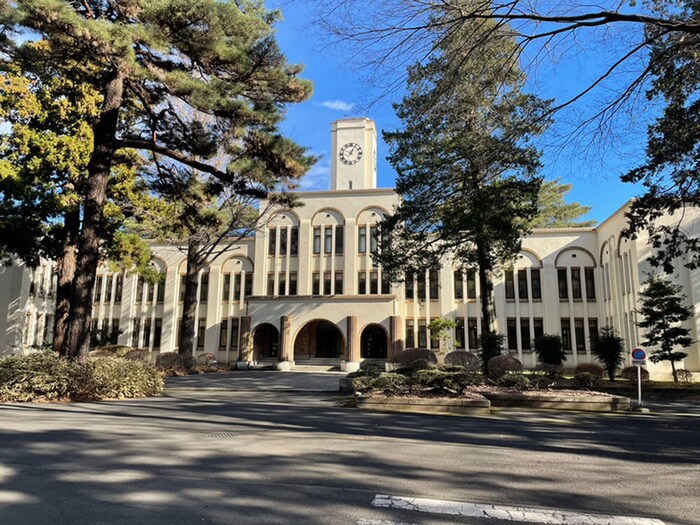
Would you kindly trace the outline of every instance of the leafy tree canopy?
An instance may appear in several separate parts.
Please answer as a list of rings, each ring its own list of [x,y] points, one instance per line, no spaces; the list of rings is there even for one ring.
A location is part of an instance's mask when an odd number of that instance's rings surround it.
[[[596,220],[580,220],[581,217],[589,212],[591,208],[590,206],[584,206],[576,202],[569,203],[565,202],[564,197],[572,188],[572,184],[562,183],[560,178],[549,181],[543,181],[539,191],[538,200],[538,213],[531,223],[531,227],[538,228],[581,227],[590,227],[595,226]]]

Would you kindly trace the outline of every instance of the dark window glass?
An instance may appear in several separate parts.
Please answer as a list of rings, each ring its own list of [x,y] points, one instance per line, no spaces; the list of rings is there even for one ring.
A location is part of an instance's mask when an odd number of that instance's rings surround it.
[[[166,274],[161,272],[159,280],[157,284],[157,290],[156,299],[158,303],[164,302],[165,291],[166,287]]]
[[[457,270],[453,272],[454,288],[454,295],[455,299],[464,299],[463,290],[463,274],[461,270]]]
[[[579,318],[574,320],[574,325],[576,341],[576,346],[577,352],[585,352],[586,344],[585,346],[585,341],[584,320]]]
[[[374,272],[370,272],[370,289],[369,293],[372,294],[378,294],[378,276],[377,272],[372,271]]]
[[[387,273],[383,272],[382,274],[381,283],[381,293],[384,294],[389,294],[390,292],[390,283],[389,278]]]
[[[242,274],[234,274],[232,275],[233,287],[233,300],[234,302],[239,300],[240,294],[240,285],[242,278]]]
[[[298,295],[297,294],[297,273],[295,272],[290,272],[289,293],[289,295],[294,296]]]
[[[469,346],[471,350],[477,349],[478,345],[478,337],[477,324],[477,320],[473,318],[469,318],[467,323],[467,327]]]
[[[147,283],[147,301],[149,304],[153,302],[155,289],[155,283]]]
[[[531,268],[531,283],[532,299],[536,300],[540,300],[542,298],[541,285],[541,280],[540,269]]]
[[[183,302],[185,298],[186,290],[186,275],[181,275],[180,277],[179,302]]]
[[[377,254],[378,250],[378,232],[377,227],[377,225],[370,226],[370,252],[373,254]]]
[[[200,292],[200,302],[207,302],[208,297],[209,283],[209,276],[208,272],[201,273]]]
[[[455,318],[455,332],[454,336],[456,348],[463,349],[465,348],[465,331],[464,318]]]
[[[407,273],[405,280],[405,298],[408,300],[412,300],[414,296],[414,273]]]
[[[137,285],[136,302],[142,302],[143,300],[143,296],[144,280],[142,277],[138,277],[137,281]]]
[[[219,348],[221,350],[225,350],[227,342],[228,336],[228,320],[226,319],[220,322]]]
[[[279,251],[280,255],[285,256],[287,252],[287,229],[287,227],[280,228],[280,246]]]
[[[359,272],[358,275],[358,294],[362,295],[367,293],[366,284],[366,273],[364,272]]]
[[[111,343],[109,344],[116,345],[118,341],[120,321],[119,319],[113,319],[111,325],[110,342]],[[47,317],[47,321],[48,323],[48,319]]]
[[[231,320],[231,334],[230,347],[233,351],[233,349],[238,349],[239,343],[239,318],[235,318]]]
[[[335,227],[335,254],[343,254],[344,248],[344,228],[341,224]]]
[[[557,269],[558,281],[558,290],[560,299],[568,299],[567,273],[566,269]]]
[[[101,302],[101,298],[102,296],[101,292],[102,288],[103,278],[102,276],[98,276],[96,279],[95,285],[94,296],[94,302],[97,303]],[[34,283],[34,281],[31,282]],[[32,293],[34,292],[29,292]]]
[[[431,332],[430,341],[430,345],[431,349],[439,349],[440,347],[440,340],[432,330]],[[434,318],[433,321],[435,320]]]
[[[266,295],[270,296],[275,294],[274,293],[274,274],[270,273],[271,274],[268,274]]]
[[[320,295],[320,274],[318,273],[314,273],[312,277],[312,294],[315,295]]]
[[[472,299],[476,298],[476,270],[467,270],[467,298]]]
[[[573,299],[582,299],[581,277],[581,273],[579,268],[571,268],[572,288],[572,295]]]
[[[594,318],[588,320],[589,333],[589,337],[591,342],[591,347],[598,339],[598,333],[599,335],[598,327],[598,320]]]
[[[523,269],[518,270],[518,293],[520,301],[527,301],[528,299],[527,273],[527,270]]]
[[[227,273],[228,274],[224,274],[222,294],[222,300],[228,302],[230,299],[231,278],[231,274]]]
[[[334,293],[337,295],[342,295],[343,293],[343,272],[338,270],[335,274]]]
[[[515,318],[507,318],[507,334],[508,350],[517,350],[517,324]]]
[[[331,276],[330,272],[324,272],[324,295],[330,295],[331,293]]]
[[[588,300],[595,300],[596,296],[595,287],[594,268],[585,268],[584,271],[585,277],[586,295]]]
[[[104,293],[105,301],[108,303],[112,301],[112,292],[113,282],[113,278],[111,275],[106,277],[105,284],[105,295]]]
[[[316,254],[320,254],[321,252],[321,228],[319,227],[314,227],[313,232],[313,253]]]
[[[245,291],[244,289],[245,296],[248,296],[252,295],[252,289],[253,277],[252,273],[247,273],[245,279]]]
[[[571,351],[572,347],[571,340],[571,330],[570,319],[566,318],[561,318],[561,328],[562,346],[565,351]]]
[[[120,274],[116,276],[115,289],[115,295],[114,299],[115,303],[120,303],[122,299],[123,287],[123,276]]]
[[[430,300],[437,300],[439,296],[439,291],[438,270],[429,270],[429,280]]]
[[[206,318],[200,318],[199,320],[197,338],[197,349],[200,350],[204,348],[205,340],[206,322]]]
[[[150,318],[146,318],[144,322],[143,346],[145,348],[149,348],[150,346],[151,330],[151,326],[152,322]]]
[[[278,285],[278,295],[283,296],[286,294],[286,276],[283,272],[279,274]]]
[[[406,332],[405,336],[406,340],[406,349],[415,347],[414,324],[413,320],[406,320]]]
[[[427,329],[425,320],[419,320],[418,325],[418,348],[427,348]]]
[[[539,318],[534,318],[533,321],[534,337],[536,338],[541,336],[544,335],[543,319]]]
[[[512,300],[515,298],[514,283],[514,272],[511,270],[505,270],[505,295],[507,300]]]
[[[268,255],[275,255],[276,251],[276,241],[277,233],[275,228],[271,228],[269,231]]]
[[[294,256],[298,255],[299,237],[299,227],[292,227],[290,234],[290,255]]]
[[[420,300],[426,300],[426,292],[425,273],[423,272],[419,272],[417,280],[417,298]]]
[[[530,350],[531,348],[530,327],[530,323],[528,318],[520,318],[520,324],[521,344],[523,350]]]
[[[155,320],[153,340],[153,349],[159,349],[161,345],[162,335],[162,319],[156,318]]]
[[[140,332],[141,326],[141,319],[136,317],[133,321],[133,325],[132,338],[131,346],[137,348],[139,347]],[[95,326],[96,328],[96,323]]]
[[[332,236],[333,226],[325,226],[324,231],[324,253],[328,254],[332,253]]]

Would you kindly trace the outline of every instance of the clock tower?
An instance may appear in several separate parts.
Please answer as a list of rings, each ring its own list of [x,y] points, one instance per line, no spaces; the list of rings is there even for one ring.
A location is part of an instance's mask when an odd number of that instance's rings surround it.
[[[376,147],[377,137],[376,129],[373,121],[367,118],[355,118],[353,119],[344,119],[333,122],[331,129],[332,152],[331,165],[331,190],[340,190],[373,189],[377,186],[376,161],[377,151]]]

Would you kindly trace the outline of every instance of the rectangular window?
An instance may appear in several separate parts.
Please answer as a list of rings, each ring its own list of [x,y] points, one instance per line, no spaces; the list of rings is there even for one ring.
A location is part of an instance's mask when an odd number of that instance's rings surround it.
[[[242,274],[237,273],[233,273],[235,274],[232,274],[233,288],[233,300],[234,302],[239,300],[240,294],[240,285],[242,278]]]
[[[106,277],[105,282],[105,295],[104,293],[105,302],[110,303],[112,300],[113,277],[111,275]]]
[[[245,288],[244,293],[245,297],[253,295],[252,294],[253,276],[252,273],[246,273],[245,280]]]
[[[342,225],[338,225],[335,229],[335,255],[343,254],[344,248],[344,229]]]
[[[319,227],[314,227],[313,232],[313,253],[316,254],[320,254],[321,252],[321,228]]]
[[[434,333],[431,329],[430,344],[431,349],[439,349],[440,347],[440,340],[437,336],[437,333]],[[434,321],[435,319],[431,320]]]
[[[427,348],[427,329],[425,320],[418,320],[418,348]]]
[[[414,321],[411,319],[407,319],[405,326],[406,331],[405,336],[406,344],[406,348],[414,348],[415,346],[414,325]]]
[[[277,233],[275,228],[270,228],[269,230],[269,234],[268,255],[275,255],[276,251],[276,241]]]
[[[567,271],[566,269],[557,269],[558,283],[558,291],[560,299],[568,299]]]
[[[337,295],[342,295],[343,293],[343,272],[341,271],[336,271],[335,274],[334,293]]]
[[[542,318],[533,318],[533,323],[534,337],[537,338],[543,335],[544,335],[544,331],[543,320]]]
[[[285,273],[281,273],[279,274],[278,283],[278,295],[282,296],[286,295],[286,277]]]
[[[468,270],[466,276],[467,274],[467,299],[475,299],[477,294],[476,293],[476,270]]]
[[[270,296],[274,295],[274,276],[273,272],[268,274],[267,282],[267,286],[266,295]]]
[[[292,227],[290,233],[290,256],[298,256],[299,236],[299,227]]]
[[[282,256],[286,256],[287,250],[287,229],[286,227],[282,227],[281,229],[280,227],[280,237],[279,244],[280,242],[279,254]]]
[[[52,314],[47,314],[45,320],[43,335],[42,340],[44,344],[51,344],[53,335],[53,326],[54,318]],[[117,322],[118,324],[118,319]]]
[[[98,322],[96,319],[92,319],[90,326],[90,346],[93,347],[97,346],[98,332]],[[27,323],[29,323],[31,318],[31,314],[27,312]],[[30,336],[27,333],[27,341]]]
[[[477,320],[473,318],[469,318],[467,322],[467,332],[469,344],[470,349],[473,350],[477,349],[478,345],[478,339]]]
[[[231,318],[231,337],[230,346],[231,350],[237,350],[239,345],[239,318]]]
[[[507,318],[507,341],[509,350],[517,350],[517,324],[515,318]]]
[[[96,279],[95,285],[94,296],[94,302],[96,303],[100,303],[101,301],[102,294],[101,293],[103,281],[103,277],[99,275]]]
[[[386,272],[382,272],[381,283],[381,289],[380,293],[385,294],[389,294],[390,292],[390,283],[388,274]]]
[[[405,285],[404,283],[405,291],[405,296],[406,300],[412,300],[414,297],[414,273],[407,273],[405,279]]]
[[[206,321],[206,318],[200,318],[198,323],[197,340],[197,349],[201,351],[204,347],[205,341]]]
[[[596,297],[595,287],[594,268],[585,268],[584,271],[586,292],[587,300],[591,301],[595,301]]]
[[[361,225],[358,229],[358,253],[366,253],[367,245],[367,233],[365,225]]]
[[[437,300],[439,296],[438,292],[439,288],[438,271],[434,269],[429,271],[429,284],[430,300]]]
[[[377,227],[378,226],[374,225],[369,227],[370,233],[370,251],[373,255],[378,253],[378,232]]]
[[[514,300],[515,296],[514,279],[514,272],[511,270],[505,270],[505,296],[507,300]]]
[[[312,277],[312,295],[320,295],[320,274],[317,272],[315,272]]]
[[[599,335],[598,326],[598,319],[594,318],[588,319],[589,337],[592,346],[598,339],[598,333]]]
[[[109,335],[109,321],[107,318],[103,318],[101,326],[100,333],[101,344],[104,345],[108,339]],[[38,326],[38,322],[37,320],[37,324]]]
[[[373,271],[374,272],[370,272],[370,288],[369,293],[372,294],[378,294],[378,276],[377,272]]]
[[[331,273],[329,272],[324,272],[324,295],[331,295]]]
[[[136,302],[142,302],[143,300],[143,296],[144,280],[142,277],[138,277],[137,281],[137,285]]]
[[[530,323],[529,318],[520,318],[520,328],[521,342],[521,346],[523,350],[530,350],[531,348],[530,327]]]
[[[289,277],[289,295],[294,296],[298,295],[297,294],[297,273],[295,272],[290,272]]]
[[[149,304],[153,303],[153,301],[155,293],[155,283],[147,283],[147,303]]]
[[[425,272],[419,272],[417,279],[417,296],[418,300],[426,300],[426,291]]]
[[[133,321],[133,326],[131,346],[135,348],[139,348],[140,335],[141,325],[141,319],[136,317]]]
[[[179,302],[183,302],[185,298],[186,292],[186,275],[181,275],[180,277]]]
[[[227,342],[228,336],[228,321],[229,320],[225,319],[221,321],[220,326],[219,349],[220,350],[225,350]]]
[[[333,226],[326,226],[324,229],[324,254],[328,254],[332,253],[332,238]]]
[[[531,295],[533,300],[541,300],[542,296],[541,285],[541,280],[540,269],[531,268],[530,272],[531,282]]]
[[[454,288],[454,299],[460,300],[464,298],[463,291],[463,275],[461,270],[457,270],[453,272]]]
[[[151,318],[146,318],[144,322],[143,346],[143,347],[147,349],[150,347],[151,329],[151,322],[152,324]]]
[[[200,288],[200,302],[207,302],[208,297],[209,283],[209,273],[204,271],[201,275]]]
[[[455,334],[454,332],[455,347],[459,349],[465,349],[465,333],[464,318],[455,318]]]
[[[563,350],[570,352],[572,350],[571,331],[570,319],[566,318],[561,318],[561,328],[562,346]]]
[[[581,279],[581,275],[580,268],[571,268],[572,288],[572,298],[575,299],[580,300],[582,297]]]
[[[577,352],[585,352],[586,346],[585,341],[584,320],[580,318],[576,318],[574,321],[574,325],[576,342],[576,346]]]
[[[367,293],[366,280],[366,273],[362,271],[358,273],[358,294],[363,295]]]
[[[162,337],[162,319],[156,318],[155,320],[153,340],[153,349],[160,349]]]
[[[158,303],[163,303],[165,294],[166,282],[166,274],[161,272],[157,285],[157,290],[156,299]]]
[[[230,300],[231,276],[231,275],[232,274],[228,273],[224,274],[222,294],[222,300],[226,302]]]
[[[518,270],[517,276],[518,278],[518,293],[520,301],[527,301],[528,299],[527,273],[527,269]]]
[[[111,327],[110,340],[110,344],[115,345],[116,345],[118,341],[119,331],[120,320],[116,318],[112,320]]]
[[[122,299],[123,287],[123,275],[117,274],[115,281],[115,288],[114,299],[115,303],[120,303]]]

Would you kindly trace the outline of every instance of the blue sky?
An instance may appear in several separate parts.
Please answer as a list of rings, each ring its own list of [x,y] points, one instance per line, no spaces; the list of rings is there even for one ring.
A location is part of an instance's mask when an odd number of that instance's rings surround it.
[[[383,98],[367,109],[367,103],[374,100],[362,78],[362,72],[348,63],[347,57],[340,50],[320,47],[321,36],[314,26],[312,11],[304,1],[281,2],[283,21],[278,24],[278,43],[290,62],[304,64],[305,70],[302,76],[314,82],[314,94],[310,100],[290,107],[282,128],[285,134],[322,157],[305,178],[301,189],[328,189],[330,173],[330,123],[340,118],[366,116],[374,120],[379,130],[396,128],[399,124],[390,105],[400,97],[399,92],[391,98]],[[619,175],[640,163],[644,156],[645,123],[652,110],[643,106],[636,116],[626,117],[616,129],[620,132],[600,139],[594,136],[562,143],[562,137],[569,137],[573,122],[577,122],[578,114],[594,107],[597,101],[595,95],[585,99],[570,110],[559,114],[556,123],[540,145],[543,151],[544,174],[547,179],[559,177],[574,186],[567,198],[593,207],[587,218],[602,221],[640,190],[631,185],[619,182]],[[575,92],[606,65],[600,47],[584,41],[581,52],[558,62],[541,64],[530,85],[539,95],[561,101]],[[381,140],[381,132],[378,147],[378,187],[393,187],[395,174],[386,160],[388,149]]]

